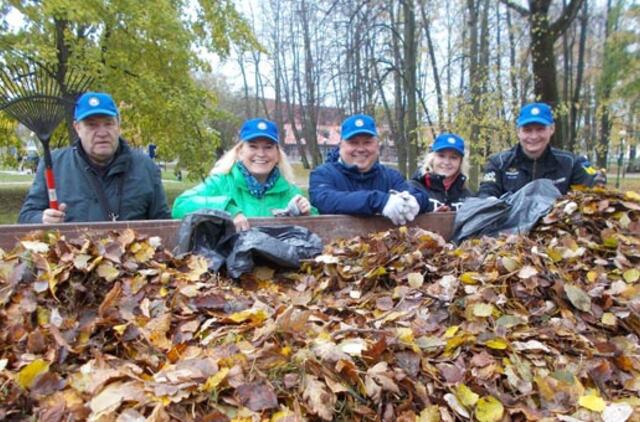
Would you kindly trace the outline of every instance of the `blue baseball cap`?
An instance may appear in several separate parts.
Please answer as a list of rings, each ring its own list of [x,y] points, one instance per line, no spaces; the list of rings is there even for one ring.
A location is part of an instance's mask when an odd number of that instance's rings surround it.
[[[115,117],[119,116],[119,111],[113,99],[109,94],[101,92],[86,92],[77,99],[75,109],[74,118],[76,121],[80,121],[94,115],[105,115]]]
[[[460,136],[452,133],[442,133],[437,136],[432,146],[432,151],[436,152],[448,149],[452,149],[459,153],[463,157],[465,148],[464,141]]]
[[[521,127],[533,123],[535,123],[547,126],[554,124],[554,120],[551,108],[547,103],[530,103],[521,108],[520,114],[516,122],[518,127]]]
[[[371,116],[363,114],[356,114],[345,119],[342,124],[341,131],[341,139],[348,140],[357,135],[362,134],[366,134],[378,137],[375,120]]]
[[[239,136],[241,141],[247,142],[260,137],[264,137],[269,139],[276,143],[279,143],[279,137],[277,125],[275,123],[265,119],[259,118],[251,119],[244,122],[240,130]]]

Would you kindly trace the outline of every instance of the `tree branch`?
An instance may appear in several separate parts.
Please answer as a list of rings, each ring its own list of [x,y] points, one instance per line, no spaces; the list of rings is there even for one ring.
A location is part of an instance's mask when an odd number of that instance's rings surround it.
[[[556,39],[567,30],[569,26],[576,16],[582,5],[584,0],[571,0],[570,4],[564,9],[560,17],[554,22],[550,26],[551,34],[554,40]]]
[[[510,0],[501,0],[499,1],[519,14],[524,17],[528,17],[531,13],[530,10],[527,9],[519,5],[514,3]]]

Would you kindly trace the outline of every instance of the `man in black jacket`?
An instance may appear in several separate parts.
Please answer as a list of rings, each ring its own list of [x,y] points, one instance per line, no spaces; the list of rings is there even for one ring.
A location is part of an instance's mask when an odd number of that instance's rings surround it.
[[[577,156],[569,152],[553,148],[549,144],[555,129],[554,121],[551,109],[546,103],[530,103],[523,107],[517,120],[517,135],[520,142],[511,149],[501,152],[490,157],[484,169],[484,174],[479,187],[478,196],[492,196],[499,197],[508,192],[514,193],[533,180],[544,178],[550,179],[562,194],[566,194],[571,185],[593,185],[593,178],[586,171]]]
[[[44,165],[40,163],[33,183],[20,212],[18,223],[45,223],[161,219],[170,217],[159,170],[153,161],[143,153],[132,149],[120,136],[120,114],[110,94],[88,91],[77,100],[74,116],[74,127],[80,139],[72,146],[52,152],[52,161],[56,182],[57,197],[60,204],[59,209],[49,208],[48,194],[44,178]]]

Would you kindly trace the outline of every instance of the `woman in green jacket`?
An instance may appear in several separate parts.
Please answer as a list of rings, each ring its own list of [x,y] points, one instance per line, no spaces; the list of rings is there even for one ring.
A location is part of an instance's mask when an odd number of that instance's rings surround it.
[[[180,218],[189,213],[205,208],[211,208],[225,211],[232,215],[237,231],[250,229],[247,217],[263,217],[272,216],[285,208],[289,215],[303,215],[318,214],[311,206],[309,200],[302,195],[302,191],[293,184],[293,171],[284,152],[280,149],[277,125],[273,122],[259,118],[248,120],[242,125],[239,136],[240,141],[216,163],[209,177],[202,183],[182,193],[174,202],[172,213],[173,218]]]

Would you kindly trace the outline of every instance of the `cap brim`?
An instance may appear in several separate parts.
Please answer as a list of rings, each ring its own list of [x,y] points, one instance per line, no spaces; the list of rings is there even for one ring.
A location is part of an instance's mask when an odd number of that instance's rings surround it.
[[[370,135],[376,137],[378,136],[377,132],[366,129],[358,129],[345,134],[347,135],[342,135],[342,139],[347,140],[348,140],[357,135],[364,134]]]
[[[256,133],[245,137],[241,139],[243,142],[247,142],[258,138],[266,138],[274,142],[275,143],[279,143],[279,140],[271,135],[264,133]]]
[[[101,109],[93,109],[75,117],[75,121],[80,121],[85,119],[88,117],[96,115],[104,115],[113,117],[117,117],[118,113],[114,112],[113,110]]]
[[[546,126],[550,126],[554,123],[549,121],[543,118],[537,117],[532,117],[527,119],[519,120],[517,122],[517,126],[520,127],[530,124],[534,123],[539,124]]]
[[[437,152],[445,150],[452,150],[461,155],[462,156],[464,156],[464,151],[460,151],[458,148],[451,146],[450,146],[447,145],[436,148],[432,148],[433,153],[434,152]]]

